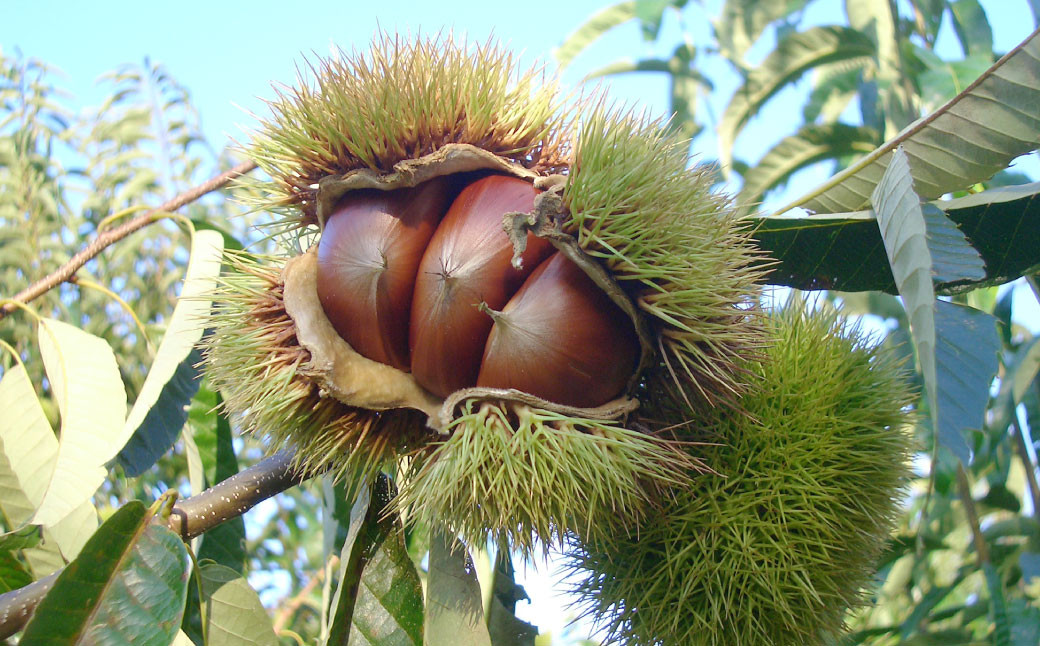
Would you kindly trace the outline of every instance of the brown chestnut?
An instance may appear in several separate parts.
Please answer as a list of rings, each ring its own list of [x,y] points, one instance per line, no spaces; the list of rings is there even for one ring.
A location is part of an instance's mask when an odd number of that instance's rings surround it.
[[[503,214],[510,212],[531,212],[538,191],[528,182],[516,177],[495,175],[483,178],[467,186],[454,201],[433,236],[418,268],[410,323],[411,369],[419,383],[434,394],[444,397],[458,390],[475,384],[492,319],[480,309],[482,304],[493,309],[502,308],[544,258],[554,250],[548,242],[529,234],[521,270],[512,266],[513,247],[503,228]]]
[[[320,302],[333,327],[357,352],[371,359],[405,370],[409,369],[408,325],[417,269],[424,250],[454,194],[449,178],[439,178],[410,189],[401,189],[390,192],[367,190],[348,193],[328,218],[318,248],[317,289]]]
[[[638,338],[631,320],[588,276],[581,268],[560,253],[556,253],[537,268],[502,311],[492,313],[495,321],[487,341],[477,382],[478,386],[492,388],[513,388],[561,404],[582,407],[597,407],[621,394],[637,367],[640,349]]]

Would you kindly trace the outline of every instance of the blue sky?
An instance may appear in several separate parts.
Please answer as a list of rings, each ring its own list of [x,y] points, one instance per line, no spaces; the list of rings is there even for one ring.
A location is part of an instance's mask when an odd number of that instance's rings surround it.
[[[432,34],[448,30],[481,41],[493,36],[518,53],[524,63],[552,62],[552,51],[580,24],[596,11],[610,4],[609,0],[530,1],[522,3],[450,0],[435,3],[395,0],[317,4],[307,11],[285,2],[253,1],[156,3],[138,2],[61,2],[0,0],[3,19],[0,38],[1,49],[43,59],[65,73],[64,85],[83,106],[98,104],[106,94],[94,84],[99,76],[125,63],[140,63],[146,56],[161,63],[191,94],[209,142],[219,149],[232,138],[241,140],[256,121],[250,113],[267,114],[262,99],[273,97],[272,83],[294,84],[302,57],[327,54],[335,47],[364,49],[377,31]],[[618,28],[584,52],[561,76],[565,84],[573,86],[587,73],[618,59],[668,54],[683,33],[676,13],[668,12],[659,46],[643,42],[635,23]],[[779,95],[767,106],[766,117],[752,121],[737,143],[736,156],[751,162],[796,127],[808,79]],[[609,81],[612,97],[662,116],[668,111],[666,77],[655,74],[629,74]],[[1033,30],[1026,0],[983,0],[1000,50],[1010,49]],[[716,16],[722,0],[690,1],[682,21],[695,43],[707,43],[712,38],[707,20]],[[717,84],[702,113],[712,120],[721,113],[739,80],[726,65],[716,63],[707,70]],[[808,6],[806,24],[843,22],[843,1],[817,0]],[[807,189],[827,176],[826,167],[796,178],[791,190]],[[695,150],[710,155],[716,147],[710,129],[695,142]],[[768,34],[749,55],[752,63],[771,49],[773,40]],[[949,28],[940,40],[949,56],[960,55]]]
[[[262,99],[273,97],[272,83],[294,84],[302,55],[325,55],[334,47],[364,49],[376,31],[431,34],[448,30],[482,41],[493,35],[520,54],[524,63],[551,62],[552,51],[583,21],[610,2],[602,0],[572,0],[511,2],[471,1],[413,2],[397,0],[305,4],[256,0],[249,2],[61,2],[0,0],[0,50],[41,59],[65,72],[62,84],[81,106],[97,105],[106,94],[94,85],[97,77],[125,63],[140,63],[146,56],[161,63],[190,92],[209,142],[218,150],[256,122],[247,112],[266,113]],[[659,50],[642,41],[636,24],[620,27],[580,56],[562,76],[565,84],[574,86],[585,74],[619,58],[666,54],[678,41],[681,28],[673,13],[666,21]],[[769,119],[754,120],[739,141],[736,156],[753,161],[796,126],[807,82],[782,93],[767,107]],[[983,0],[1000,50],[1012,48],[1033,30],[1025,0]],[[667,108],[667,79],[654,75],[630,75],[611,82],[613,97],[663,116]],[[563,617],[561,600],[550,597],[551,580],[533,572],[526,585],[535,605],[520,609],[544,628],[559,631]],[[691,2],[685,13],[685,25],[696,42],[707,42],[711,35],[705,18],[715,16],[721,0],[706,0],[702,3]],[[718,66],[709,73],[721,79],[709,101],[709,113],[719,115],[736,86],[739,77]],[[815,24],[843,21],[843,3],[836,0],[815,0],[805,18]],[[805,190],[826,177],[826,168],[806,173],[792,183],[791,192]],[[752,60],[770,50],[773,43],[768,35],[752,52]],[[700,138],[694,149],[709,152],[715,148],[711,134]],[[959,55],[954,47],[946,55]]]

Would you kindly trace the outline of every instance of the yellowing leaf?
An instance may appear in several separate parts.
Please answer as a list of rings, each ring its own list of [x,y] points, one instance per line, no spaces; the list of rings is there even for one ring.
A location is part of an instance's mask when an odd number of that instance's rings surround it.
[[[104,465],[117,455],[126,411],[126,394],[113,352],[105,341],[68,324],[51,319],[44,319],[40,321],[39,344],[47,375],[61,414],[62,424],[56,463],[47,484],[47,490],[32,522],[49,527],[62,520],[90,498],[103,481],[107,472]]]
[[[10,530],[24,524],[33,514],[43,499],[48,480],[57,458],[58,442],[41,406],[23,365],[17,364],[8,369],[0,382],[0,408],[3,412],[4,420],[0,427],[0,505]]]

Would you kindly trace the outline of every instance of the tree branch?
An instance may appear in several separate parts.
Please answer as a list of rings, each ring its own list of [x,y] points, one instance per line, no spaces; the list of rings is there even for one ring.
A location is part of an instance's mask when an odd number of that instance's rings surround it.
[[[293,454],[282,450],[199,494],[182,500],[175,505],[166,525],[186,541],[211,529],[225,521],[243,514],[260,502],[305,481],[316,473],[303,474],[292,467]],[[59,575],[61,570],[26,586],[0,595],[0,639],[7,638],[22,629],[29,620],[35,608],[48,592]]]
[[[257,165],[252,161],[246,161],[177,196],[158,207],[133,218],[118,226],[103,232],[55,271],[30,285],[14,296],[13,300],[24,304],[33,300],[72,278],[79,269],[106,248],[142,228],[162,218],[162,213],[176,210],[197,200],[207,194],[223,187],[234,179],[255,169]],[[13,302],[0,306],[0,321],[17,308]]]

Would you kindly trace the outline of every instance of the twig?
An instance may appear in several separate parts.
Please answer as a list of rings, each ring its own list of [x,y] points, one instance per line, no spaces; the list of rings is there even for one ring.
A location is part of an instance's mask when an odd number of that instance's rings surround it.
[[[195,537],[227,520],[241,515],[260,502],[292,487],[317,474],[310,473],[305,476],[292,468],[292,454],[286,450],[265,459],[216,485],[194,496],[181,500],[174,507],[166,525],[186,540]],[[22,629],[30,618],[33,611],[50,589],[61,571],[61,570],[26,586],[0,595],[0,639],[7,638]]]
[[[971,487],[963,464],[958,464],[956,473],[959,497],[964,507],[971,530],[980,568],[991,562],[988,546],[982,533],[978,514],[971,491]]]
[[[273,624],[274,631],[276,635],[280,635],[292,616],[306,601],[317,585],[323,581],[325,576],[325,568],[320,568],[304,586],[299,593],[289,600],[276,612]],[[335,568],[338,564],[339,559],[336,555],[332,555],[329,560],[328,567]]]
[[[298,484],[314,474],[303,475],[292,468],[293,454],[288,451],[281,451],[198,494],[182,500],[176,504],[169,518],[168,526],[186,540],[196,537],[225,521],[243,514],[258,503]]]
[[[223,187],[234,179],[257,168],[255,161],[246,161],[169,200],[157,208],[148,211],[118,226],[103,232],[55,271],[30,285],[14,296],[13,300],[23,303],[28,303],[70,279],[77,271],[107,247],[161,218],[163,213],[174,211],[197,200],[207,194]],[[8,303],[0,307],[0,321],[16,309],[16,305]]]
[[[1026,479],[1032,502],[1034,517],[1040,517],[1040,485],[1037,480],[1036,473],[1036,467],[1031,460],[1021,424],[1017,422],[1012,425],[1012,434],[1014,438],[1019,457],[1023,465]]]

